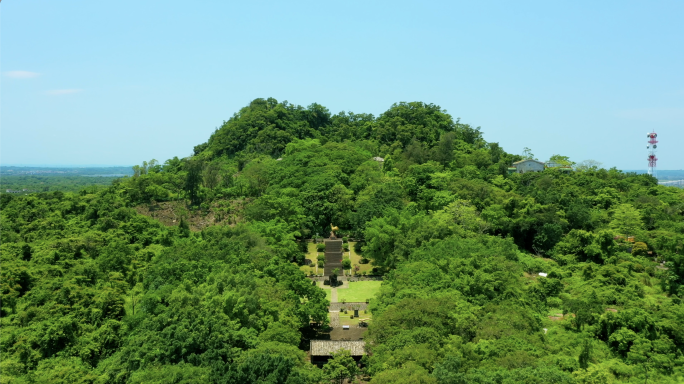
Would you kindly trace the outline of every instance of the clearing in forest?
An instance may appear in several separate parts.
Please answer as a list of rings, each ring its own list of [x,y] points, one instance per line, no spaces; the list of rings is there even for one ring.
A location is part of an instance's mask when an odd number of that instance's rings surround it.
[[[338,298],[338,302],[346,301],[347,302],[364,302],[368,299],[373,299],[379,292],[382,281],[359,281],[357,282],[349,282],[349,288],[343,288],[339,287],[337,288]]]
[[[351,262],[352,266],[357,265],[359,266],[359,270],[354,273],[354,275],[361,275],[363,272],[370,273],[373,267],[370,261],[364,264],[360,263],[363,258],[359,253],[358,255],[354,249],[356,242],[349,242],[349,252],[345,252],[345,258],[349,258]]]
[[[316,244],[312,241],[307,241],[307,252],[304,258],[310,261],[301,266],[300,265],[300,269],[307,275],[315,274],[316,275],[324,273],[322,268],[320,269],[320,273],[317,267],[318,259],[317,259],[319,254],[323,254],[317,251]]]

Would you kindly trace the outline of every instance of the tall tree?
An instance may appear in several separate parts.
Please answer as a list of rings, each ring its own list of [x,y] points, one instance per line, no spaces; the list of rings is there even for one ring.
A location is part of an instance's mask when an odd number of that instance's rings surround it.
[[[187,173],[184,186],[184,190],[193,205],[198,205],[200,202],[200,198],[199,194],[200,188],[202,181],[202,175],[203,165],[201,160],[189,160],[186,164]]]
[[[592,170],[597,170],[601,168],[602,167],[602,163],[598,161],[589,159],[578,163],[576,169],[579,170],[583,171]]]
[[[550,157],[549,162],[553,162],[560,165],[565,166],[573,166],[577,163],[571,161],[568,156],[564,156],[556,154],[555,154]]]
[[[202,177],[204,186],[209,189],[213,189],[220,184],[220,164],[213,162],[205,164]]]
[[[618,232],[619,235],[630,236],[638,234],[643,231],[644,227],[640,211],[630,204],[621,204],[613,210],[613,219],[610,224],[610,227]]]
[[[356,363],[352,357],[350,351],[344,349],[334,353],[332,358],[324,365],[323,370],[327,378],[332,381],[339,384],[343,384],[346,379],[350,379],[358,374],[358,368]]]
[[[522,155],[523,159],[529,159],[536,160],[535,155],[533,154],[531,149],[527,147],[524,147]]]

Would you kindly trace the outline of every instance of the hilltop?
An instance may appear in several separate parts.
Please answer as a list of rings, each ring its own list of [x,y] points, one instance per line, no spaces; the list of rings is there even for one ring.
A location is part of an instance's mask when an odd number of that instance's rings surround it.
[[[652,176],[590,166],[521,173],[508,171],[512,163],[535,156],[509,154],[496,142],[486,141],[480,128],[459,121],[438,106],[420,102],[396,103],[380,116],[347,112],[333,114],[318,103],[304,107],[271,99],[256,99],[229,118],[187,158],[145,161],[104,189],[0,196],[2,253],[2,382],[138,383],[143,382],[282,383],[321,383],[356,377],[378,383],[540,383],[679,382],[684,375],[684,190],[660,185]],[[307,357],[312,334],[341,319],[328,313],[333,293],[316,285],[310,262],[324,262],[311,239],[329,235],[332,226],[339,227],[338,235],[347,244],[350,262],[382,276],[382,284],[368,304],[368,327],[361,373],[351,355],[339,353],[317,368]],[[553,160],[573,164],[573,160],[559,154]],[[339,294],[357,297],[351,286]]]

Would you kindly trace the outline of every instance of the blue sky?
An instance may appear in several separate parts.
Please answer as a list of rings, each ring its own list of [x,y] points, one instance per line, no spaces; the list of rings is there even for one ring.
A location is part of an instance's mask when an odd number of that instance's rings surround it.
[[[343,110],[379,114],[398,101],[422,101],[438,104],[463,122],[482,127],[486,140],[500,143],[507,151],[520,154],[525,146],[543,161],[556,152],[577,161],[592,159],[623,169],[646,169],[646,132],[655,129],[659,134],[659,169],[684,169],[684,1],[473,1],[469,2],[337,1],[244,2],[204,1],[87,1],[5,0],[0,6],[1,138],[1,164],[124,165],[191,155],[193,146],[206,141],[215,128],[256,97],[272,97],[305,106],[316,101],[335,113]]]

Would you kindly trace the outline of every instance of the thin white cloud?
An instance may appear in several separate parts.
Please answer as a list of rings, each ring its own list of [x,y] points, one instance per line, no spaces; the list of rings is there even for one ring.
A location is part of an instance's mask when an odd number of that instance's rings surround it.
[[[61,89],[59,90],[50,90],[45,92],[46,94],[51,95],[65,95],[79,93],[83,91],[82,89]]]
[[[5,76],[12,78],[21,79],[25,79],[34,78],[40,76],[40,74],[35,72],[17,70],[19,71],[9,71],[5,72]]]

